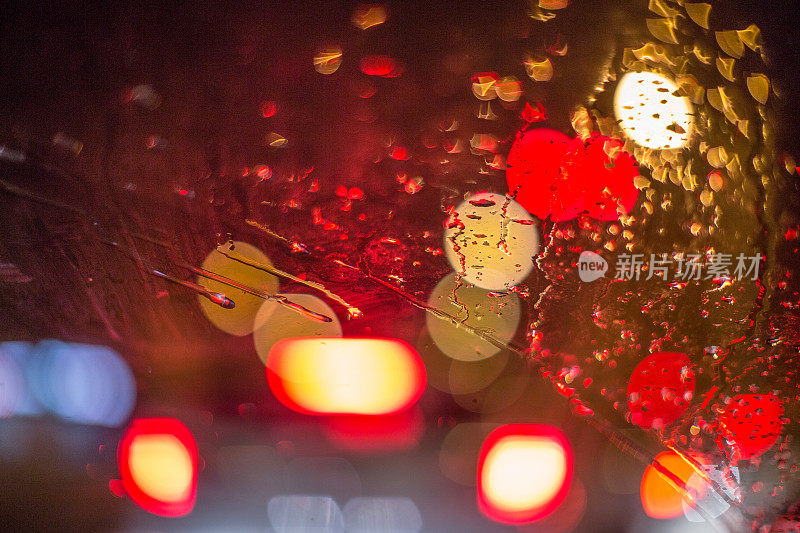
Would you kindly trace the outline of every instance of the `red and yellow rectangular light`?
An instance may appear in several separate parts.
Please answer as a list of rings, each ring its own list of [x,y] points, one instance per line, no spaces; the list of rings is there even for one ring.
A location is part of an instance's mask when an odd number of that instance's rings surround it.
[[[529,523],[547,516],[560,506],[566,497],[572,480],[573,467],[571,449],[565,436],[555,427],[531,424],[509,424],[494,430],[485,440],[481,450],[478,466],[478,506],[484,514],[495,521],[513,524]]]
[[[353,415],[384,415],[402,412],[413,405],[420,397],[426,385],[426,375],[423,363],[417,352],[407,343],[396,339],[378,338],[328,338],[315,337],[284,339],[273,346],[267,358],[267,380],[274,395],[286,406],[300,413],[322,415],[348,414]]]
[[[118,452],[118,463],[122,484],[129,497],[142,508],[151,513],[168,517],[178,517],[188,514],[195,505],[197,485],[197,447],[191,432],[179,420],[167,418],[135,419],[119,443]]]

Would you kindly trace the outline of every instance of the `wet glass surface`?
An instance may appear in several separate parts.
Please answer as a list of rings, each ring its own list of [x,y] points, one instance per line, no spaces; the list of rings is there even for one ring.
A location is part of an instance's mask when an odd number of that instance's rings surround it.
[[[1,507],[19,498],[43,508],[64,480],[81,479],[82,503],[60,494],[56,505],[90,517],[90,529],[285,528],[320,524],[332,531],[406,527],[410,531],[607,530],[796,528],[798,403],[798,203],[795,39],[788,8],[681,2],[541,2],[258,5],[187,7],[122,3],[76,8],[15,6],[4,16],[2,44],[0,301],[4,309],[1,339],[0,357],[3,466],[20,487]],[[283,374],[269,361],[284,337],[399,338],[419,354],[428,385],[415,405],[365,420],[362,413],[298,414],[275,389],[278,380],[300,382],[302,363]],[[550,516],[517,527],[475,503],[481,446],[496,427],[516,423],[551,424],[567,435],[576,462],[569,492]],[[151,462],[126,458],[130,472],[119,472],[117,444],[143,438],[126,419],[178,418],[192,439],[148,442],[125,457],[180,456],[187,466],[169,478],[190,480],[170,508],[134,496]],[[49,513],[11,513],[16,524],[47,526]],[[128,373],[137,385],[136,407],[109,398],[130,387]],[[108,357],[75,342],[112,347]],[[391,362],[396,383],[404,379],[401,363]]]

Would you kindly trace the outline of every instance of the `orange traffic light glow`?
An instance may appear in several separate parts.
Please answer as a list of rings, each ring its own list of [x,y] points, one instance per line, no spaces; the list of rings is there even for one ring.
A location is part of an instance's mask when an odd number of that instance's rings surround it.
[[[394,339],[352,338],[314,338],[287,338],[274,345],[267,356],[267,378],[271,391],[286,406],[301,413],[328,415],[340,414],[361,415],[383,415],[401,412],[413,405],[421,395],[426,385],[425,369],[417,352],[406,342]]]
[[[646,514],[652,518],[661,519],[671,519],[685,514],[683,501],[685,493],[680,491],[652,466],[648,466],[643,475],[640,491],[642,505]],[[692,465],[685,459],[673,451],[666,451],[657,455],[655,459],[676,476],[685,484],[695,471]]]

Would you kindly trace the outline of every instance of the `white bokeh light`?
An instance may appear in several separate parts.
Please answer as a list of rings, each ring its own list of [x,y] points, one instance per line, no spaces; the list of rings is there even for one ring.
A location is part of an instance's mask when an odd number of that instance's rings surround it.
[[[502,342],[509,342],[516,332],[521,318],[521,306],[518,295],[511,293],[497,295],[467,283],[456,284],[456,273],[450,273],[436,285],[428,300],[429,305],[459,319],[464,324],[489,333]],[[466,329],[428,313],[426,317],[426,325],[433,341],[442,352],[454,359],[465,361],[478,361],[494,355],[501,349]]]
[[[367,533],[380,532],[403,533],[415,533],[422,529],[422,517],[418,508],[409,498],[399,497],[357,497],[348,501],[343,510],[345,528],[348,533]]]
[[[463,279],[479,287],[493,291],[506,291],[523,281],[533,269],[534,257],[538,254],[540,246],[539,234],[533,217],[517,202],[502,194],[483,192],[470,197],[460,204],[446,221],[444,240],[446,256],[452,268],[463,275]]]
[[[688,98],[676,94],[679,90],[673,81],[659,74],[650,72],[628,72],[618,83],[614,97],[614,112],[625,135],[641,146],[659,150],[683,148],[689,141],[693,126],[693,108]]]
[[[711,484],[704,477],[697,473],[692,474],[687,481],[686,485],[690,492],[695,495],[695,503],[709,518],[718,518],[730,508],[728,501],[736,501],[741,499],[736,493],[741,493],[739,469],[733,465],[726,473],[725,467],[720,465],[703,465],[702,467],[709,479],[724,492],[724,496],[719,494]],[[705,522],[704,516],[692,507],[687,500],[683,498],[682,503],[684,515],[691,522]]]
[[[337,504],[331,497],[314,495],[301,495],[281,495],[271,498],[267,506],[267,513],[272,528],[278,533],[292,533],[304,531],[313,531],[321,533],[344,533],[344,518],[341,510]]]

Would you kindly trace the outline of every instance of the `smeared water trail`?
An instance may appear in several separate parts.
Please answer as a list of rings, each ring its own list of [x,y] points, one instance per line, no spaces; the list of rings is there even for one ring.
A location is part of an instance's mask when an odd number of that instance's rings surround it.
[[[272,301],[301,314],[310,319],[322,322],[331,322],[332,318],[324,314],[318,313],[292,301],[283,295],[274,295],[257,290],[226,277],[186,263],[176,262],[176,265],[199,275],[240,290],[263,299]],[[220,306],[227,309],[233,308],[236,304],[223,294],[211,291],[200,285],[189,281],[181,280],[154,268],[144,263],[146,271],[156,276],[181,285],[194,291]],[[106,244],[114,247],[133,258],[132,252],[113,241],[101,240]],[[148,238],[151,242],[167,246],[167,244],[156,240]],[[138,258],[144,262],[144,258]]]
[[[269,229],[269,227],[252,219],[245,219],[245,223],[288,245],[293,252],[296,252],[308,254],[309,253],[305,245],[296,241],[286,238]]]
[[[323,284],[302,279],[298,277],[269,265],[252,260],[245,257],[238,253],[228,245],[221,245],[217,247],[217,251],[230,259],[264,271],[276,276],[284,278],[317,290],[338,303],[345,307],[348,313],[348,318],[360,318],[363,314],[360,309],[351,305],[341,297],[327,289]]]

